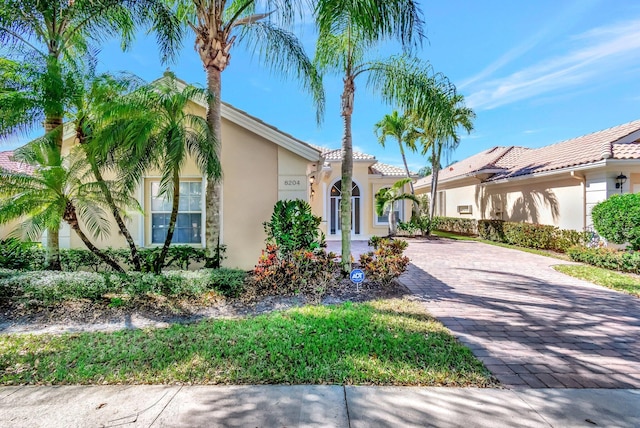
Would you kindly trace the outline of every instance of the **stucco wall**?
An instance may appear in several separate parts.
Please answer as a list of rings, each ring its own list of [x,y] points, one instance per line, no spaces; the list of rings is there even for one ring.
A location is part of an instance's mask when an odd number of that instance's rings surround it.
[[[278,199],[278,146],[232,123],[223,120],[222,136],[224,143],[222,150],[223,180],[223,223],[222,239],[227,248],[227,258],[224,262],[225,266],[248,269],[254,266],[264,245],[265,235],[262,223],[270,218],[274,204]]]

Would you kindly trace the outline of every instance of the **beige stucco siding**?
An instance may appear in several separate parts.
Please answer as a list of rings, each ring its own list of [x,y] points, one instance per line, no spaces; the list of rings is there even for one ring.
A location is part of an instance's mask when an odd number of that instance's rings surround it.
[[[278,200],[287,200],[300,199],[305,201],[309,201],[310,192],[309,181],[310,170],[308,171],[309,162],[305,159],[290,151],[278,146]]]
[[[222,238],[227,248],[225,266],[248,269],[255,265],[264,246],[265,236],[262,223],[270,218],[275,203],[278,199],[278,146],[228,121],[223,120],[222,135],[223,143],[222,154],[223,176],[223,199]]]

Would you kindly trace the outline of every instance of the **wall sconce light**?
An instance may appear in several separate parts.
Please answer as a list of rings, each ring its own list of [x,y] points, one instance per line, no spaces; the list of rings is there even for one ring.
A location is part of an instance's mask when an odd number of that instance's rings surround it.
[[[315,194],[315,190],[313,188],[313,184],[315,181],[315,176],[313,175],[309,177],[310,195],[310,196],[312,200]]]
[[[623,184],[627,181],[627,177],[623,174],[622,173],[615,178],[616,182],[616,186],[615,184],[616,189],[620,189],[621,194],[623,192],[622,188]]]

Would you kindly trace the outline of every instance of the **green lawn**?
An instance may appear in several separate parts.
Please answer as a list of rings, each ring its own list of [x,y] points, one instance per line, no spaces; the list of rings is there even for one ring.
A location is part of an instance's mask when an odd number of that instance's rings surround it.
[[[224,384],[340,384],[494,386],[489,374],[470,351],[455,340],[442,325],[427,315],[419,304],[405,300],[395,299],[359,304],[346,303],[339,306],[308,306],[246,319],[211,320],[189,325],[175,325],[166,329],[56,335],[0,335],[0,384],[101,384],[140,383],[163,384],[167,383]]]
[[[640,297],[640,278],[636,276],[593,266],[585,265],[558,265],[553,268],[565,274],[584,280],[609,288],[616,290],[621,291]]]

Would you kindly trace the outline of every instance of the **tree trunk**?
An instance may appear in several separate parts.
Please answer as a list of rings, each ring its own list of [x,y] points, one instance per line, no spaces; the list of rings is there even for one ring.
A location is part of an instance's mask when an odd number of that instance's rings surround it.
[[[343,151],[343,155],[341,171],[341,197],[340,206],[341,214],[340,219],[342,244],[341,261],[342,271],[348,274],[351,270],[351,230],[352,206],[351,202],[352,192],[353,157],[352,142],[352,119],[353,105],[355,90],[354,77],[347,75],[344,80],[344,89],[342,97],[342,114],[344,122]]]
[[[54,135],[53,145],[56,151],[56,156],[61,156],[63,137],[63,125],[64,107],[62,101],[62,73],[57,54],[55,50],[50,52],[47,58],[47,73],[49,78],[44,89],[44,96],[47,101],[44,110],[44,128],[45,134]],[[59,247],[59,232],[60,226],[47,229],[46,256],[46,268],[50,270],[61,270],[60,254]],[[48,159],[50,165],[59,163],[59,159]],[[62,183],[55,183],[61,188],[57,189],[62,194]]]
[[[392,237],[396,235],[397,233],[397,223],[395,215],[395,211],[393,209],[393,203],[390,208],[389,217],[389,236]]]
[[[402,143],[402,139],[400,137],[398,140],[400,151],[405,169],[406,175],[408,179],[411,179],[406,157]],[[419,209],[418,204],[414,201],[412,201],[412,219],[417,215]],[[410,190],[411,194],[415,196],[415,192],[414,188],[413,181],[409,181]]]
[[[129,246],[131,255],[131,259],[134,265],[134,269],[137,271],[142,271],[139,253],[137,247],[120,214],[120,210],[116,205],[112,195],[101,174],[99,169],[93,160],[89,160],[93,173],[108,204],[112,211],[112,214],[121,232],[125,238]]]
[[[179,175],[179,170],[174,170],[173,179],[172,209],[169,226],[163,247],[160,254],[154,263],[154,271],[156,274],[160,274],[173,237],[174,232],[179,208],[179,198],[180,194],[179,189],[180,180]]]
[[[215,257],[221,243],[221,211],[220,213],[222,198],[222,180],[210,179],[207,182],[206,192],[205,243],[207,254],[207,267],[212,267],[211,262]],[[207,86],[211,96],[209,100],[207,115],[207,120],[211,133],[218,143],[216,153],[218,159],[222,162],[221,152],[222,146],[221,123],[221,70],[213,66],[206,67],[207,77]]]
[[[433,220],[434,216],[435,209],[438,178],[440,162],[440,158],[442,149],[442,144],[435,142],[432,148],[432,169],[431,190],[430,219]]]
[[[80,227],[75,208],[71,202],[67,202],[64,215],[64,219],[76,233],[83,242],[87,248],[104,262],[111,267],[117,272],[124,273],[124,271],[120,265],[96,247],[84,233]]]

